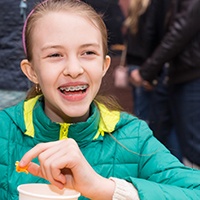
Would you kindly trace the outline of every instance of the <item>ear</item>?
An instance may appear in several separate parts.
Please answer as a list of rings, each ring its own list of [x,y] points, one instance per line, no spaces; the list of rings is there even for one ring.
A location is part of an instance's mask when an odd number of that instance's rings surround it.
[[[34,83],[36,83],[37,85],[38,81],[37,76],[33,68],[31,63],[26,59],[25,59],[21,61],[21,69],[28,79]]]
[[[104,61],[103,72],[103,77],[105,75],[110,66],[111,62],[111,57],[107,55],[106,56]]]

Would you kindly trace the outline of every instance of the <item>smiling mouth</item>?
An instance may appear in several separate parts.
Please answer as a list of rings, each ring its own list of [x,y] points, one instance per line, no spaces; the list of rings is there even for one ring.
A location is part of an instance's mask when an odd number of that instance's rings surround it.
[[[76,85],[78,86],[73,86],[63,87],[59,87],[59,90],[62,91],[60,92],[64,94],[71,93],[78,93],[76,92],[81,93],[79,92],[83,93],[86,92],[86,91],[88,87],[88,85]]]

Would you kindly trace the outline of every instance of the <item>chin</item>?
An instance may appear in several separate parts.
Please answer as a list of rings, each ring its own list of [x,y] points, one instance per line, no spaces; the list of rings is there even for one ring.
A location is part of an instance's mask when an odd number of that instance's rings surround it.
[[[70,119],[71,122],[77,122],[86,121],[89,116],[89,109],[83,109],[85,108],[81,109],[79,106],[77,109],[71,109],[71,113],[68,109],[65,113],[65,115],[69,117],[66,118]]]

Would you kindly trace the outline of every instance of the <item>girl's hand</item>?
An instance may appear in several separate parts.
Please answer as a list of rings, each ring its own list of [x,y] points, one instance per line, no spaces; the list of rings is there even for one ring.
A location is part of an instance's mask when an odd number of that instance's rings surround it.
[[[38,144],[24,155],[19,164],[20,168],[28,165],[28,171],[32,174],[47,179],[50,183],[55,185],[61,189],[64,187],[70,188],[79,191],[82,195],[87,197],[91,199],[112,199],[113,191],[114,193],[115,183],[108,179],[104,178],[97,174],[89,164],[81,152],[76,142],[72,139],[59,140],[61,141],[45,143]],[[40,165],[38,165],[30,161],[36,157],[38,157]]]

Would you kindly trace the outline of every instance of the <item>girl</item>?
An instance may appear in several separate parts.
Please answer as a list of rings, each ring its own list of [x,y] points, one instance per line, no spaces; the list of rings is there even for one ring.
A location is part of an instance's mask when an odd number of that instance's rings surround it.
[[[24,183],[41,182],[49,182],[60,188],[67,187],[79,191],[82,195],[80,199],[106,200],[113,199],[150,199],[200,199],[199,171],[184,167],[165,147],[154,138],[146,123],[127,113],[119,111],[114,104],[105,104],[105,99],[96,98],[103,77],[110,66],[110,58],[107,54],[107,35],[106,28],[102,20],[91,7],[81,1],[73,0],[48,0],[36,6],[29,16],[24,28],[24,41],[27,58],[21,62],[22,71],[35,85],[26,100],[13,107],[0,112],[0,135],[1,149],[0,154],[1,158],[0,163],[0,199],[18,200],[17,186]],[[20,174],[15,171],[15,161],[21,159],[19,167],[28,167],[29,174]]]

